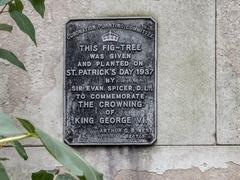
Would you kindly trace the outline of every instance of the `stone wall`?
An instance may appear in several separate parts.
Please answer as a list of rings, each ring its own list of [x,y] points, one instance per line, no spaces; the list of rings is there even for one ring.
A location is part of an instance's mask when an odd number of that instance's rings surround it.
[[[25,12],[32,20],[36,28],[38,46],[36,48],[31,40],[15,27],[12,34],[1,32],[0,46],[14,51],[25,64],[28,71],[25,72],[3,61],[0,62],[0,110],[15,116],[25,117],[56,138],[62,140],[63,112],[63,38],[65,22],[73,18],[82,18],[132,16],[151,16],[158,21],[158,90],[158,140],[153,146],[106,146],[77,147],[78,152],[105,174],[105,180],[140,180],[144,179],[199,180],[205,179],[218,180],[240,179],[240,50],[240,0],[234,0],[105,0],[62,0],[54,1],[46,0],[46,12],[44,20],[32,10],[28,2],[25,2],[26,6]],[[51,158],[41,146],[41,142],[29,141],[24,141],[30,160],[25,162],[19,158],[11,147],[1,149],[0,154],[12,157],[10,161],[6,161],[5,163],[13,180],[25,180],[30,178],[30,172],[41,169],[50,169],[60,165]],[[14,24],[12,20],[6,15],[1,20]]]

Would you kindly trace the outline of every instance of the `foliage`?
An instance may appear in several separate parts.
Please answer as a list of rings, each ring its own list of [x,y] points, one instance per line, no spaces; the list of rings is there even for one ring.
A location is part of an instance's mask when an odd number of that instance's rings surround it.
[[[0,30],[5,31],[12,32],[13,27],[11,25],[5,24],[0,24]]]
[[[9,180],[8,176],[4,167],[1,162],[0,160],[0,175],[2,180]]]
[[[11,144],[13,145],[20,156],[25,160],[29,159],[28,158],[28,156],[22,144],[18,141],[13,141]]]
[[[62,164],[63,164],[65,168],[69,170],[73,175],[80,178],[84,178],[88,180],[101,180],[103,175],[98,172],[74,150],[65,144],[59,141],[54,139],[50,136],[41,130],[37,128],[31,123],[28,120],[20,118],[16,118],[22,127],[22,128],[17,130],[15,134],[13,134],[9,137],[0,138],[0,144],[12,143],[21,157],[26,160],[28,157],[26,152],[20,142],[17,141],[31,137],[40,139],[44,146],[52,156]],[[8,130],[14,132],[11,130],[16,128],[15,120],[14,120],[5,114],[0,112],[0,123],[1,127],[0,130],[0,134],[4,134],[4,132]],[[45,171],[41,171],[32,175],[33,179],[38,180],[41,180],[43,176],[49,178],[54,176],[49,175],[49,172]],[[0,177],[6,173],[3,167],[1,172],[0,170]],[[66,179],[69,179],[69,177],[66,176]],[[61,177],[62,180],[65,176]]]
[[[23,139],[30,138],[40,139],[43,145],[49,153],[65,167],[71,174],[58,174],[58,171],[51,171],[41,170],[32,174],[32,180],[74,180],[81,177],[81,180],[102,180],[102,174],[98,172],[86,161],[74,150],[65,144],[53,138],[43,131],[36,127],[29,121],[25,119],[19,118],[14,119],[9,116],[5,114],[0,112],[0,148],[5,145],[8,144],[12,145],[16,150],[19,155],[25,160],[29,159],[27,153],[24,148],[24,147],[19,141]],[[23,32],[28,35],[35,45],[37,45],[36,41],[35,32],[34,26],[29,18],[23,13],[24,5],[21,0],[0,0],[0,6],[3,6],[0,11],[0,15],[4,13],[9,13],[10,17],[14,20],[19,29]],[[26,69],[23,63],[19,60],[15,54],[8,50],[0,48],[0,58],[9,62],[15,65],[24,70]],[[28,0],[36,11],[42,17],[44,17],[45,7],[44,0]],[[7,173],[2,163],[2,161],[10,160],[5,157],[0,157],[0,174],[1,180],[9,180]],[[13,26],[5,23],[0,23],[0,31],[12,32]],[[17,122],[22,126],[17,126]]]
[[[18,59],[13,53],[7,50],[0,48],[0,58],[4,59],[17,66],[23,69],[23,70],[27,70],[26,69],[23,63],[20,61]]]
[[[24,6],[21,0],[0,0],[0,6],[3,6],[2,11],[1,9],[0,14],[7,13],[9,13],[11,17],[16,23],[18,27],[20,30],[28,35],[34,43],[36,46],[37,44],[36,42],[35,29],[31,21],[23,12]],[[17,66],[24,70],[26,70],[26,69],[22,62],[18,59],[16,55],[10,51],[5,49],[0,49],[0,58],[4,59]],[[45,9],[44,0],[29,0],[35,10],[36,10],[43,18]],[[0,26],[0,31],[6,31],[11,32],[13,27],[12,26],[5,23],[1,23]],[[8,8],[6,12],[5,9]]]
[[[32,173],[32,180],[52,180],[53,179],[55,174],[52,173],[45,170],[41,170],[38,172]]]

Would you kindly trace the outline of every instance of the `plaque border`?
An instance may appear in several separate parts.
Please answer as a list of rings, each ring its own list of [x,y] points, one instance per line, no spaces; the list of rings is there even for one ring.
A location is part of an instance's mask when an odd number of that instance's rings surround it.
[[[157,101],[157,84],[158,78],[157,74],[158,70],[158,23],[154,17],[150,16],[122,16],[118,17],[116,16],[102,17],[98,16],[100,17],[95,17],[73,18],[68,18],[64,26],[63,45],[63,119],[63,123],[62,121],[63,127],[63,131],[62,129],[63,137],[63,142],[68,145],[71,146],[120,146],[118,145],[125,146],[133,146],[131,145],[138,146],[149,146],[154,144],[157,140],[157,129],[158,122],[157,124],[158,119],[157,112],[158,106]],[[116,142],[116,143],[111,142],[107,143],[106,142],[102,143],[72,143],[68,142],[65,138],[65,106],[66,108],[65,99],[65,75],[66,49],[66,45],[67,37],[66,39],[67,28],[67,24],[72,21],[76,21],[103,20],[133,20],[136,19],[148,19],[152,20],[155,24],[155,34],[154,38],[155,44],[154,43],[155,49],[155,64],[154,62],[155,69],[154,76],[155,74],[155,78],[154,97],[155,95],[154,103],[155,107],[154,109],[155,123],[155,127],[154,131],[155,131],[154,137],[152,141],[148,143],[130,143],[132,142],[120,143]]]

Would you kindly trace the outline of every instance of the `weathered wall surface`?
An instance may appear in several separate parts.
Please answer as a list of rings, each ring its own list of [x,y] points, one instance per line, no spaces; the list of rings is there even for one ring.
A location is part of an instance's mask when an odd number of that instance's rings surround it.
[[[14,51],[20,57],[29,71],[24,72],[3,61],[0,62],[0,110],[11,114],[29,119],[35,124],[62,141],[63,105],[63,36],[65,23],[72,18],[85,18],[121,16],[152,16],[158,23],[158,140],[153,146],[93,147],[81,147],[75,148],[104,174],[107,180],[176,179],[190,180],[195,179],[227,180],[232,179],[239,179],[240,169],[240,150],[239,143],[240,125],[239,120],[240,116],[239,91],[239,57],[240,0],[171,0],[167,1],[161,0],[66,0],[52,1],[46,0],[46,11],[44,21],[33,11],[27,2],[25,12],[34,22],[36,29],[38,47],[34,47],[33,42],[15,27],[12,34],[6,33],[1,33],[0,46]],[[1,149],[0,154],[10,156],[13,160],[5,162],[13,180],[25,180],[30,178],[29,172],[40,169],[51,169],[59,165],[42,148],[40,142],[25,141],[30,158],[26,163],[18,158],[12,148]],[[8,17],[4,16],[2,20],[14,24]],[[237,146],[227,146],[233,144]]]
[[[239,1],[218,1],[217,37],[217,99],[218,105],[217,112],[218,122],[217,129],[218,143],[223,144],[240,144],[240,135],[239,137],[240,129],[240,65],[240,50],[239,52],[240,44],[240,38],[239,34],[240,30],[240,11],[239,13],[240,6]]]

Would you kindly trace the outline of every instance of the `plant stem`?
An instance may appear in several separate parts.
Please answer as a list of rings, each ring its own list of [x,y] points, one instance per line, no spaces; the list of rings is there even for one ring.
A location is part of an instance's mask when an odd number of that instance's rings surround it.
[[[5,4],[1,11],[0,12],[1,15],[8,4]]]
[[[0,144],[5,144],[13,141],[20,140],[30,137],[32,137],[32,134],[28,133],[27,134],[17,135],[18,136],[9,137],[1,139],[0,140]]]

